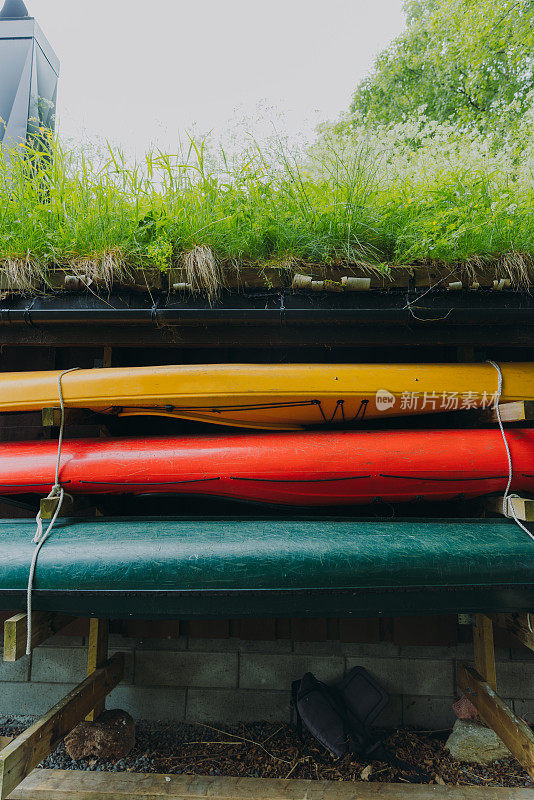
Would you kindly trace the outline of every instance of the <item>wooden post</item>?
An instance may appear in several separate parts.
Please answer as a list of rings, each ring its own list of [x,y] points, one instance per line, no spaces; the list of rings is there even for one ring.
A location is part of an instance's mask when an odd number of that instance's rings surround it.
[[[110,368],[112,365],[112,346],[105,346],[103,349],[103,368]]]
[[[4,647],[3,660],[7,662],[13,662],[23,657],[26,653],[27,625],[28,618],[26,613],[19,613],[4,621]],[[73,621],[75,617],[61,617],[51,613],[39,612],[32,612],[31,645],[32,649],[45,641]]]
[[[471,346],[462,345],[457,347],[457,361],[461,363],[470,363],[475,362],[475,347]]]
[[[498,613],[489,615],[493,623],[505,629],[514,636],[528,648],[534,651],[534,613]]]
[[[61,739],[81,721],[94,705],[95,700],[100,701],[122,680],[124,669],[124,654],[115,654],[104,666],[94,672],[58,703],[47,713],[0,751],[0,800],[5,800],[33,769],[54,749]]]
[[[106,662],[108,653],[108,635],[109,629],[108,620],[104,620],[91,617],[90,622],[88,654],[88,667],[87,672],[89,677]],[[87,721],[95,721],[105,709],[105,696],[100,700],[86,717]]]
[[[459,664],[458,669],[458,685],[476,707],[482,719],[499,737],[518,761],[524,766],[530,777],[534,778],[534,736],[528,725],[522,720],[518,718],[477,671],[466,664]]]
[[[530,522],[534,521],[534,500],[528,498],[516,497],[508,497],[506,503],[506,508],[503,504],[504,497],[501,496],[499,497],[490,497],[485,500],[485,507],[487,511],[507,516],[511,506],[518,520],[525,522]]]
[[[495,657],[493,633],[493,625],[491,619],[487,616],[483,614],[476,614],[473,629],[473,636],[475,667],[495,692],[497,689],[496,676]]]

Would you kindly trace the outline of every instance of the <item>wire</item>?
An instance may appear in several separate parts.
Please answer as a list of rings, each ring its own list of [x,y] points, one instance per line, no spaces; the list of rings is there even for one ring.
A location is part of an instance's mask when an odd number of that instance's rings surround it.
[[[58,377],[58,391],[61,413],[54,485],[46,499],[57,499],[57,506],[44,534],[40,508],[36,516],[37,529],[32,542],[36,544],[30,565],[27,590],[27,629],[26,652],[28,656],[31,652],[32,624],[32,595],[33,585],[38,556],[41,549],[51,534],[64,500],[65,492],[59,481],[59,477],[64,426],[64,402],[62,386],[62,379],[64,375],[79,369],[78,366],[61,372]]]

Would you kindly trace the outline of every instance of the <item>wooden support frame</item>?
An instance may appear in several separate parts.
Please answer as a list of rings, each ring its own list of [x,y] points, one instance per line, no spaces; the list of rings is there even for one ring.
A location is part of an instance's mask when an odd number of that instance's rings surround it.
[[[473,626],[473,637],[475,666],[477,671],[483,676],[486,681],[495,692],[497,691],[496,672],[494,643],[493,632],[493,624],[490,618],[483,614],[476,614]]]
[[[61,408],[59,407],[48,407],[42,409],[42,427],[59,427],[61,423]],[[64,415],[65,424],[82,424],[87,421],[88,415],[90,412],[82,408],[65,408]]]
[[[7,662],[13,662],[18,660],[26,654],[26,646],[28,618],[26,613],[19,613],[4,621],[4,647],[3,660]],[[32,612],[31,628],[32,632],[31,643],[32,650],[57,633],[73,621],[74,617],[66,617],[44,612]]]
[[[518,401],[500,404],[499,407],[499,414],[503,423],[530,421],[534,420],[534,401],[529,400],[527,401]],[[498,422],[498,416],[495,408],[490,408],[483,411],[485,420],[489,422]]]
[[[528,725],[522,720],[518,718],[482,676],[473,668],[465,664],[460,664],[458,668],[458,684],[460,688],[476,707],[483,721],[498,735],[514,756],[525,768],[528,774],[534,779],[534,736]]]
[[[505,516],[512,516],[509,512],[511,506],[518,520],[525,522],[534,522],[534,499],[519,497],[509,496],[506,501],[507,507],[504,507],[504,496],[492,497],[486,499],[484,504],[487,511]]]
[[[25,731],[10,742],[0,753],[0,800],[5,800],[13,791],[30,773],[55,747],[63,737],[79,723],[94,706],[95,702],[104,698],[122,679],[124,671],[124,654],[115,654],[104,666],[94,672],[61,700],[48,712]]]
[[[231,777],[126,773],[41,769],[34,771],[12,795],[10,800],[120,800],[198,800],[304,800],[308,798],[315,800],[401,800],[532,800],[532,789],[477,786],[453,786],[382,783],[294,779],[254,778],[235,778]]]
[[[529,649],[534,651],[534,613],[500,613],[489,615],[493,623],[503,628],[513,635],[523,644]]]
[[[109,625],[107,620],[92,618],[90,620],[87,675],[91,676],[95,671],[103,666],[107,660],[108,654]],[[105,697],[103,697],[95,706],[86,717],[86,721],[95,721],[105,709]]]

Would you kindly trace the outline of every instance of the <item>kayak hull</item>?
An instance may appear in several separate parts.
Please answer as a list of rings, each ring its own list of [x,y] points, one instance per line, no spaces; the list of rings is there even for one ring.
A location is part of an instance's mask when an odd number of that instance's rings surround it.
[[[153,414],[234,426],[265,429],[291,429],[333,423],[361,423],[370,418],[407,415],[487,406],[494,400],[498,385],[497,371],[490,363],[477,364],[336,364],[295,364],[273,365],[243,364],[192,365],[78,370],[62,375],[61,382],[66,407],[88,408],[101,412],[120,414]],[[5,373],[0,376],[0,412],[30,411],[59,405],[58,379],[61,373],[56,371]],[[501,365],[503,377],[502,402],[534,399],[534,363],[509,363]]]
[[[510,520],[363,520],[305,518],[276,520],[133,518],[58,520],[53,533],[40,552],[34,582],[33,609],[104,618],[192,619],[295,616],[299,617],[409,615],[468,612],[510,612],[531,611],[534,604],[534,551],[531,540]],[[35,520],[0,520],[0,609],[25,608],[29,565],[34,551]]]
[[[471,498],[505,490],[508,479],[508,462],[500,430],[469,430],[409,431],[348,431],[248,434],[73,440],[63,442],[60,475],[61,483],[69,494],[147,494],[206,495],[247,501],[295,506],[316,506],[365,504],[379,498],[392,502],[402,502],[422,498],[433,501],[441,501],[460,496]],[[53,441],[34,442],[5,443],[0,451],[0,494],[47,493],[53,485],[58,445]],[[511,490],[534,493],[534,430],[522,429],[506,432],[514,468]]]

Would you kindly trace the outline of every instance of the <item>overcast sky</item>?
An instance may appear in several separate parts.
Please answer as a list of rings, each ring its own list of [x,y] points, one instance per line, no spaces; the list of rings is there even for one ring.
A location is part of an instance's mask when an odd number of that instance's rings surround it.
[[[189,130],[223,132],[245,118],[244,128],[254,126],[261,137],[273,120],[280,134],[310,135],[317,122],[335,118],[348,107],[353,89],[372,67],[375,56],[405,27],[401,0],[26,0],[30,13],[36,17],[61,60],[59,111],[61,135],[77,139],[102,136],[140,155],[153,144],[173,153],[178,138]]]

